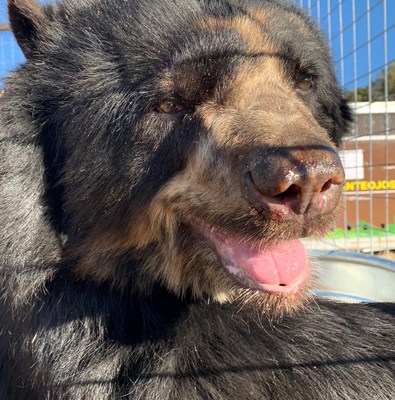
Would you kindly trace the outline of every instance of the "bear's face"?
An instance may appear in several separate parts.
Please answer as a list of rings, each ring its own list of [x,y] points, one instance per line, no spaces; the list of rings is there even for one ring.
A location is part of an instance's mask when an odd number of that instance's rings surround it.
[[[223,8],[203,1],[181,2],[132,1],[115,3],[110,1],[67,2],[63,5],[42,7],[25,0],[30,6],[23,9],[17,1],[11,23],[28,60],[22,72],[30,77],[35,122],[39,125],[51,175],[68,238],[63,256],[71,261],[76,274],[99,283],[110,280],[117,287],[149,292],[155,283],[161,283],[180,296],[187,295],[224,302],[239,299],[257,304],[263,309],[281,312],[299,307],[307,297],[310,278],[309,262],[299,239],[306,236],[322,235],[334,227],[344,176],[336,148],[349,122],[349,112],[337,86],[326,47],[312,24],[291,6],[269,1],[232,3]]]

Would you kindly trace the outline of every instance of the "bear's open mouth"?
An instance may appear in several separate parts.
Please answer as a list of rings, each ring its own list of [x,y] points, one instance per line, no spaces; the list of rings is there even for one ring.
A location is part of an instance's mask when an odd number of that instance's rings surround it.
[[[306,251],[301,241],[297,239],[284,241],[274,244],[259,245],[225,233],[218,228],[206,224],[199,221],[198,226],[198,230],[210,244],[224,268],[242,285],[249,288],[269,292],[274,292],[286,294],[293,294],[297,292],[309,278],[310,272],[309,262]]]

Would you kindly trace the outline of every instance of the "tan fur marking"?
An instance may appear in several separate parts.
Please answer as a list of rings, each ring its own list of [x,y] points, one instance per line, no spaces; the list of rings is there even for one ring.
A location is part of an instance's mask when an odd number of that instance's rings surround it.
[[[158,84],[159,88],[165,91],[171,91],[173,88],[174,90],[174,82],[170,72],[169,71],[165,71],[162,75],[160,80]]]
[[[295,93],[292,83],[288,81],[280,59],[276,57],[264,57],[256,60],[246,59],[237,69],[221,106],[213,102],[203,105],[198,111],[205,127],[215,139],[218,146],[236,148],[247,143],[252,146],[261,144],[270,145],[280,145],[283,137],[293,132],[297,135],[301,133],[307,134],[311,132],[312,138],[319,136],[330,143],[326,132],[319,125],[306,105]]]
[[[257,18],[259,22],[246,16],[237,16],[233,18],[223,19],[212,19],[208,21],[204,21],[204,25],[210,29],[214,30],[219,28],[226,29],[231,29],[238,32],[245,42],[249,51],[253,54],[274,54],[277,50],[273,43],[272,44],[262,30],[261,19],[263,22],[265,13],[261,11],[261,15]]]
[[[262,9],[257,9],[255,10],[247,10],[247,14],[252,20],[256,21],[262,25],[264,25],[269,21],[272,16],[269,14],[271,14],[268,10]]]
[[[278,59],[270,57],[257,60],[245,60],[236,72],[222,105],[220,106],[214,102],[203,105],[198,111],[206,128],[214,135],[216,142],[221,146],[238,146],[246,143],[246,139],[245,132],[240,132],[240,116],[251,113],[253,120],[260,118],[260,114],[265,115],[270,112],[277,113],[275,118],[269,122],[269,126],[273,124],[279,117],[277,107],[282,101],[280,94],[284,97],[294,95],[291,91],[285,77],[283,76],[281,63]],[[246,135],[255,135],[255,140],[259,141],[260,131],[256,129],[252,129]],[[286,103],[290,100],[285,99]],[[250,139],[248,142],[252,144]]]
[[[203,138],[198,148],[185,170],[173,178],[157,195],[151,203],[125,231],[110,232],[91,239],[89,245],[84,247],[81,251],[81,259],[75,271],[78,275],[90,278],[99,283],[112,279],[113,267],[110,260],[103,264],[103,258],[132,249],[144,248],[149,244],[155,244],[157,250],[145,263],[143,267],[154,279],[165,283],[168,287],[181,296],[189,289],[196,298],[208,297],[219,302],[228,302],[233,291],[231,283],[224,272],[218,266],[216,256],[211,252],[202,256],[200,247],[180,250],[177,236],[180,222],[186,223],[191,215],[191,210],[200,206],[203,197],[214,217],[222,213],[224,208],[233,206],[237,207],[237,203],[240,199],[240,195],[228,196],[229,204],[225,204],[222,194],[217,188],[222,186],[226,192],[232,192],[232,182],[226,164],[221,167],[213,180],[208,180],[207,164],[211,157],[214,149],[207,140]],[[227,182],[229,187],[225,188],[223,182]]]

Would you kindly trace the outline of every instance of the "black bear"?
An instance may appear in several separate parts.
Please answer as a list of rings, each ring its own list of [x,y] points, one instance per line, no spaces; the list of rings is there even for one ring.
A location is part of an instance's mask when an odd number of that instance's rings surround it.
[[[8,0],[10,26],[27,59],[6,81],[0,107],[0,271],[1,289],[0,396],[2,400],[104,399],[177,400],[181,399],[374,400],[395,398],[395,307],[388,304],[350,305],[318,300],[310,301],[311,266],[299,238],[324,234],[334,227],[345,176],[336,150],[352,119],[335,78],[327,48],[319,31],[303,12],[285,0],[71,0],[43,6],[34,0]]]

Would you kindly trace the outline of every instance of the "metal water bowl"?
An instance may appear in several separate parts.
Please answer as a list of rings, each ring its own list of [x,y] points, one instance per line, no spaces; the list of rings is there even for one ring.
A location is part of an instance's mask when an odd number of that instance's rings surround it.
[[[387,259],[350,252],[313,250],[308,253],[318,261],[316,268],[319,275],[314,291],[316,295],[348,302],[395,302],[395,262]]]

